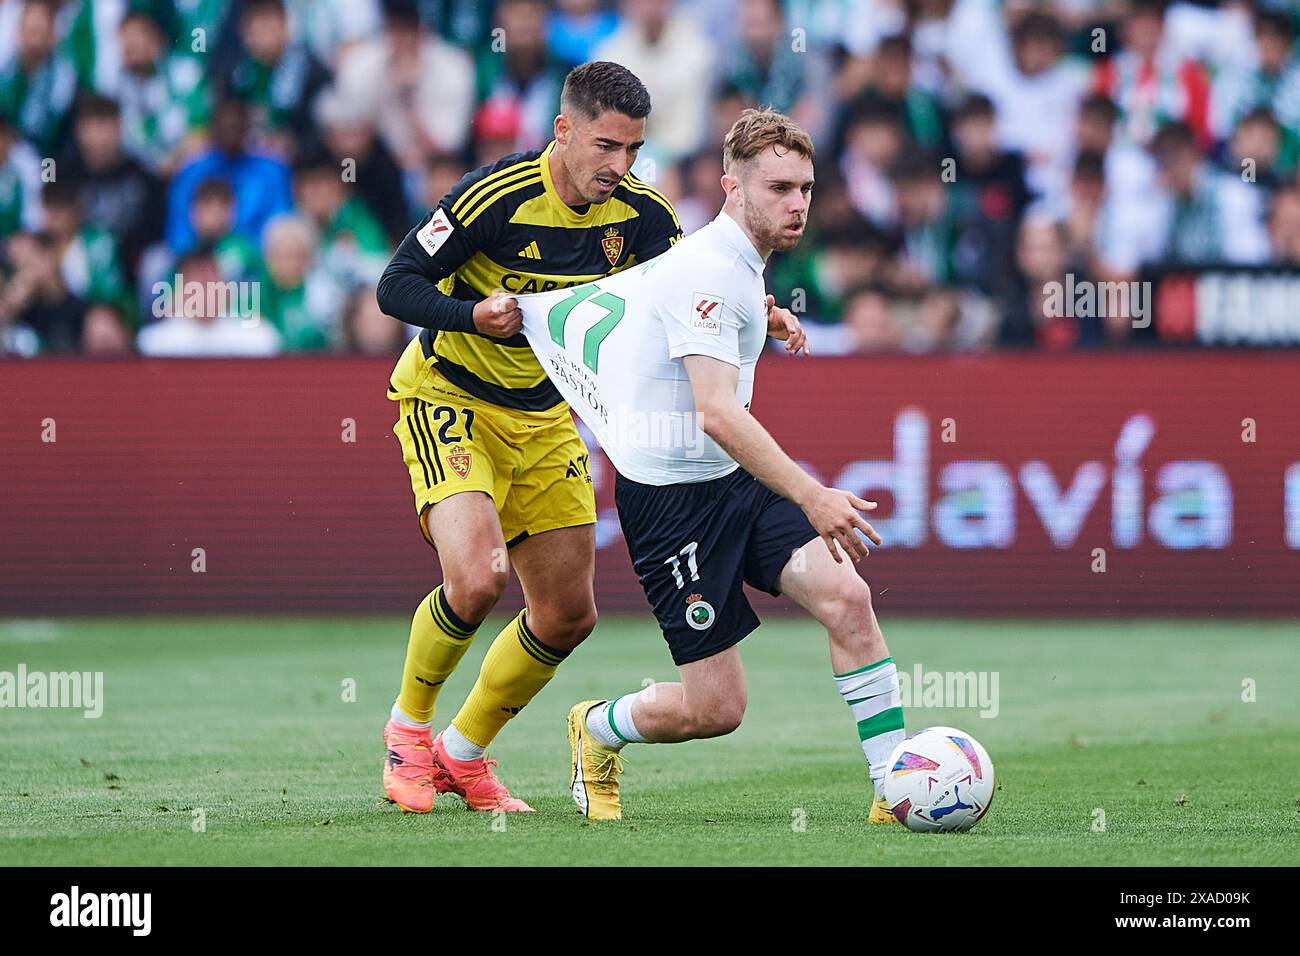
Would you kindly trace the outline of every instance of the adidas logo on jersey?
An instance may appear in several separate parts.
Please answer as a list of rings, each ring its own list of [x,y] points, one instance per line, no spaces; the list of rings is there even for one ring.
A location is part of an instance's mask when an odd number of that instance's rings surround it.
[[[518,254],[520,258],[540,260],[541,256],[536,241],[532,241],[524,248],[520,250]]]

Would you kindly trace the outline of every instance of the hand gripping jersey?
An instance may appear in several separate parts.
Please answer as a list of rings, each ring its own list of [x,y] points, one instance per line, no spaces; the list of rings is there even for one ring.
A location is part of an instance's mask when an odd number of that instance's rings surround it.
[[[477,334],[472,321],[472,305],[499,289],[517,295],[561,289],[594,280],[658,256],[680,238],[681,231],[670,204],[661,194],[629,173],[607,201],[574,209],[561,200],[550,173],[553,143],[545,149],[513,154],[465,176],[402,242],[378,285],[379,304],[392,316],[425,328],[396,365],[390,396],[397,398],[414,388],[428,359],[436,357],[439,374],[455,387],[483,401],[526,412],[562,411],[559,394],[542,372],[523,335],[503,339]]]
[[[523,332],[550,380],[597,437],[618,472],[642,484],[665,485],[704,481],[725,476],[737,468],[737,463],[698,427],[692,390],[682,359],[689,355],[709,356],[739,368],[736,398],[748,408],[752,396],[755,366],[768,334],[762,259],[741,227],[724,212],[658,257],[615,275],[569,289],[518,297],[524,317]]]

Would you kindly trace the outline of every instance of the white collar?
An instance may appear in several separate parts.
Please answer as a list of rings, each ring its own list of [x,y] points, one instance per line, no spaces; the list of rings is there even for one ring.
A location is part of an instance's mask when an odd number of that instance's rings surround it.
[[[716,226],[723,235],[728,245],[743,258],[746,262],[758,275],[762,276],[765,269],[765,262],[758,252],[752,241],[739,224],[725,211],[721,211],[711,224]]]

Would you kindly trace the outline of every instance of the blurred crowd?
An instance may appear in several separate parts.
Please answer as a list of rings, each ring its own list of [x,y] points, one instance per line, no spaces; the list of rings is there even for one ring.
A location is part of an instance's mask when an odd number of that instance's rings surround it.
[[[383,355],[399,349],[412,331],[378,311],[373,287],[400,237],[471,168],[548,142],[565,71],[589,59],[623,62],[648,85],[654,105],[637,171],[671,198],[688,233],[718,213],[721,136],[743,108],[764,103],[793,114],[817,143],[817,184],[807,239],[769,264],[769,290],[805,318],[815,352],[934,351],[1016,346],[1057,349],[1124,343],[1132,333],[1129,316],[1076,317],[1048,307],[1046,287],[1070,274],[1075,282],[1130,282],[1161,266],[1300,265],[1300,69],[1297,4],[1216,0],[690,0],[0,0],[0,352],[22,355],[63,352],[233,356],[338,350]],[[186,293],[192,286],[239,290],[226,297]]]

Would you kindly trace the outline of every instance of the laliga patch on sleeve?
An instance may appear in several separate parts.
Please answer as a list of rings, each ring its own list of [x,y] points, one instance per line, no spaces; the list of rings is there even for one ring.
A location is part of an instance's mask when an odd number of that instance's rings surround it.
[[[697,292],[692,294],[692,308],[691,327],[695,330],[714,335],[720,335],[722,311],[726,300],[711,294]]]
[[[417,232],[417,239],[429,255],[434,256],[450,236],[453,231],[453,227],[445,211],[440,207],[435,212],[431,219]]]

